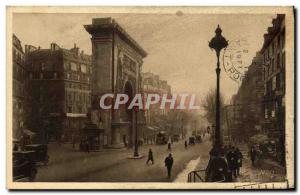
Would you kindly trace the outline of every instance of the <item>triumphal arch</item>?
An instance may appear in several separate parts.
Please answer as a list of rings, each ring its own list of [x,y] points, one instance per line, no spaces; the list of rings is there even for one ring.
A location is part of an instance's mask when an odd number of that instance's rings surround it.
[[[143,59],[147,54],[143,48],[112,18],[94,18],[91,25],[84,25],[87,32],[91,35],[92,47],[92,78],[91,82],[92,92],[92,100],[93,104],[91,114],[93,122],[104,129],[103,144],[108,147],[117,147],[132,146],[133,141],[135,138],[135,124],[136,126],[135,115],[137,113],[132,110],[124,108],[104,110],[99,107],[99,99],[103,94],[110,93],[116,94],[119,93],[124,93],[132,97],[137,93],[142,93],[141,82],[141,74]]]

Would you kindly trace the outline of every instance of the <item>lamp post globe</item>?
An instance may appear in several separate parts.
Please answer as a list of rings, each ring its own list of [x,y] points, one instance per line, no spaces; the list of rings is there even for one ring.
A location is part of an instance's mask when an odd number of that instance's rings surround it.
[[[215,31],[215,37],[213,37],[209,43],[209,46],[210,48],[215,50],[216,52],[217,57],[219,58],[220,52],[220,51],[228,46],[228,42],[222,35],[222,30],[219,25],[218,25]]]

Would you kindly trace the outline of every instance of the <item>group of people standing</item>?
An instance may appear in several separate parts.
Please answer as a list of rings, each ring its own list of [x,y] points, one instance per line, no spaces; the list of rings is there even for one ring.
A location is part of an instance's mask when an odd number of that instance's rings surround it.
[[[218,147],[214,147],[210,152],[210,159],[208,165],[206,169],[205,180],[211,182],[218,182],[225,181],[229,182],[233,181],[233,177],[238,177],[240,173],[240,169],[242,166],[243,156],[238,147],[236,147],[229,145],[230,146],[226,145],[223,148],[219,149]]]
[[[241,169],[242,165],[243,156],[238,147],[230,146],[225,146],[224,149],[224,154],[228,164],[228,167],[232,175],[232,176],[236,177],[239,176],[240,172],[240,167]]]

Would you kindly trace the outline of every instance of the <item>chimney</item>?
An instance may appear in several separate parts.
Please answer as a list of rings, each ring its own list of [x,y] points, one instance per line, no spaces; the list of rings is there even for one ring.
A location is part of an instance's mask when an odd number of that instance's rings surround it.
[[[76,43],[74,43],[74,48],[73,48],[69,51],[73,51],[71,52],[75,53],[76,56],[80,55],[79,54],[79,49],[76,45]]]

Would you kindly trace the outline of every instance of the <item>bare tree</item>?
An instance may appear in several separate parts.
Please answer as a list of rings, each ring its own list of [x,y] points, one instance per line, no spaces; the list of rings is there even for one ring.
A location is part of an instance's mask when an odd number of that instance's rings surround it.
[[[212,89],[210,89],[208,93],[204,99],[203,102],[203,107],[205,111],[206,112],[204,116],[206,117],[207,121],[211,124],[215,124],[216,118],[215,120],[216,114],[216,90]],[[220,96],[220,109],[221,125],[225,120],[224,109],[222,109],[224,106],[224,98],[221,93]]]

